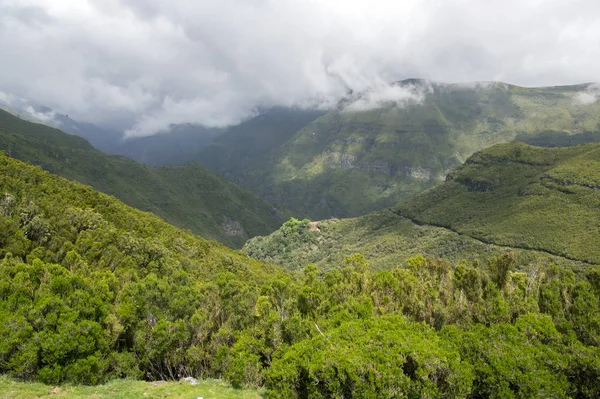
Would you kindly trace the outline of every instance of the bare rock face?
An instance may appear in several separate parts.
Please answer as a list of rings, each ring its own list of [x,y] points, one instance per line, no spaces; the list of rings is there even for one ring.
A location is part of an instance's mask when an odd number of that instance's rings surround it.
[[[248,236],[246,232],[240,222],[235,219],[225,216],[223,216],[223,220],[221,226],[225,232],[229,236],[234,236],[247,238]]]
[[[413,167],[407,171],[407,175],[412,178],[414,179],[421,180],[431,180],[431,168]]]
[[[355,160],[355,156],[351,154],[339,152],[335,151],[336,152],[326,152],[327,156],[326,157],[326,162],[329,167],[337,168],[348,169],[352,168]]]

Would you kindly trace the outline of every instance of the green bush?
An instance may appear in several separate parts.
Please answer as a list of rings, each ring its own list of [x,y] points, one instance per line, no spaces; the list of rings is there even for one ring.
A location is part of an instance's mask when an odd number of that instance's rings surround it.
[[[408,258],[405,265],[376,272],[361,254],[350,255],[325,272],[309,264],[300,275],[254,260],[240,253],[176,229],[153,216],[127,207],[115,199],[0,155],[0,192],[10,193],[14,207],[0,215],[0,225],[10,227],[11,234],[2,236],[3,246],[0,255],[0,372],[19,378],[54,383],[98,384],[113,378],[177,379],[188,376],[224,378],[237,386],[265,386],[269,397],[375,397],[504,398],[557,397],[594,398],[600,394],[599,310],[600,306],[598,270],[592,267],[577,271],[560,266],[533,262],[526,269],[514,271],[514,255],[509,252],[485,262],[467,260],[456,262],[417,255]],[[313,239],[305,221],[290,221],[286,227],[287,237]],[[43,214],[48,234],[42,237],[24,234],[31,221]]]

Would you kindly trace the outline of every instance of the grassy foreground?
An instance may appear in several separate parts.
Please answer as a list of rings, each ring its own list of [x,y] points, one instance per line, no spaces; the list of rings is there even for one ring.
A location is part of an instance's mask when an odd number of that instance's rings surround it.
[[[70,398],[190,398],[195,399],[199,397],[206,399],[216,398],[223,399],[236,398],[250,399],[262,397],[260,391],[251,389],[237,390],[233,388],[228,384],[218,380],[201,380],[194,386],[184,382],[149,382],[129,380],[114,380],[104,385],[94,386],[80,386],[66,385],[58,387],[40,383],[20,382],[6,376],[0,376],[0,399],[58,398],[62,397]]]

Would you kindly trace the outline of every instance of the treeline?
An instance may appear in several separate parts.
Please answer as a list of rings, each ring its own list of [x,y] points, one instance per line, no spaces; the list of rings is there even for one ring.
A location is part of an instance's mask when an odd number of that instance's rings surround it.
[[[8,158],[0,158],[0,373],[56,384],[66,382],[97,384],[112,378],[175,379],[185,376],[225,378],[237,386],[265,386],[269,397],[342,397],[517,398],[546,397],[596,398],[600,392],[600,267],[590,268],[577,272],[559,266],[532,264],[524,270],[515,270],[515,256],[510,252],[486,262],[455,263],[415,256],[392,270],[373,272],[362,255],[353,255],[335,269],[325,272],[309,264],[300,275],[254,261],[239,253],[175,229],[151,215],[134,210],[109,197]],[[289,233],[295,235],[304,222],[289,223]]]

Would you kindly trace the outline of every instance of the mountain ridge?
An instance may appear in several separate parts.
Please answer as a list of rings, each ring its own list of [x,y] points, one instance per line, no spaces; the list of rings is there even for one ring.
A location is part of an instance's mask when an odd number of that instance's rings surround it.
[[[600,255],[595,245],[600,238],[600,183],[600,143],[592,143],[564,148],[542,148],[515,142],[496,145],[476,153],[447,177],[446,181],[394,207],[355,218],[323,220],[318,222],[319,231],[310,231],[308,221],[300,221],[292,226],[289,222],[267,237],[255,237],[245,244],[244,249],[249,255],[294,269],[302,268],[306,263],[314,263],[324,268],[334,267],[342,258],[356,252],[362,253],[375,268],[389,268],[403,263],[405,259],[417,253],[448,259],[472,259],[496,256],[506,248],[514,249],[521,265],[535,261],[561,263],[577,269],[600,263]]]
[[[417,225],[388,210],[352,219],[371,223],[356,230],[346,221],[324,221],[316,227],[308,221],[289,219],[277,233],[306,250],[331,245],[335,255],[342,255],[350,243],[367,250],[382,247],[398,260],[402,247],[415,251],[401,240],[390,242],[395,231],[421,245],[418,251],[432,244],[461,258],[448,260],[414,254],[384,270],[376,270],[359,252],[345,257],[327,270],[306,264],[302,274],[260,261],[167,224],[157,216],[129,207],[115,198],[13,158],[0,154],[0,331],[0,372],[17,379],[44,382],[35,386],[35,391],[52,395],[75,391],[61,384],[99,385],[114,379],[195,382],[194,378],[223,378],[237,388],[261,388],[267,398],[344,397],[440,397],[545,396],[597,398],[600,372],[600,267],[555,263],[552,257],[522,259],[533,252],[490,247],[444,229]],[[539,176],[548,175],[560,182],[597,184],[599,174],[593,161],[600,152],[600,144],[588,144],[574,148],[538,149],[522,144],[502,144],[482,151],[450,175],[446,182],[411,199],[411,212],[421,213],[431,199],[456,194],[459,204],[479,202],[472,195],[496,195],[519,200],[519,189],[527,185],[526,195],[545,196],[547,204],[564,194],[578,211],[599,212],[597,190],[584,187],[545,187]],[[332,233],[337,224],[347,226],[354,235],[334,235],[331,242],[319,243],[318,236]],[[50,147],[49,155],[84,153],[90,150]],[[448,201],[437,201],[430,218],[445,214]],[[392,231],[380,237],[362,234],[364,229]],[[570,212],[569,220],[576,223],[587,214]],[[21,387],[10,387],[11,394],[27,394]],[[462,258],[468,252],[485,258]],[[495,202],[488,204],[501,215]],[[551,231],[562,239],[565,232]],[[284,247],[285,253],[298,248]]]
[[[526,88],[497,82],[468,84],[440,84],[419,80],[423,94],[419,101],[378,103],[376,107],[362,111],[332,110],[303,127],[282,144],[262,154],[249,154],[243,166],[208,161],[207,165],[232,181],[254,191],[262,197],[293,211],[298,216],[319,219],[356,216],[394,205],[399,201],[408,199],[442,181],[448,173],[477,151],[494,144],[520,139],[538,144],[584,141],[600,141],[600,107],[593,84],[587,84],[541,88]],[[198,159],[203,162],[209,155],[201,152]],[[212,150],[210,156],[219,158],[220,154]],[[414,81],[408,81],[407,86],[414,87]]]

